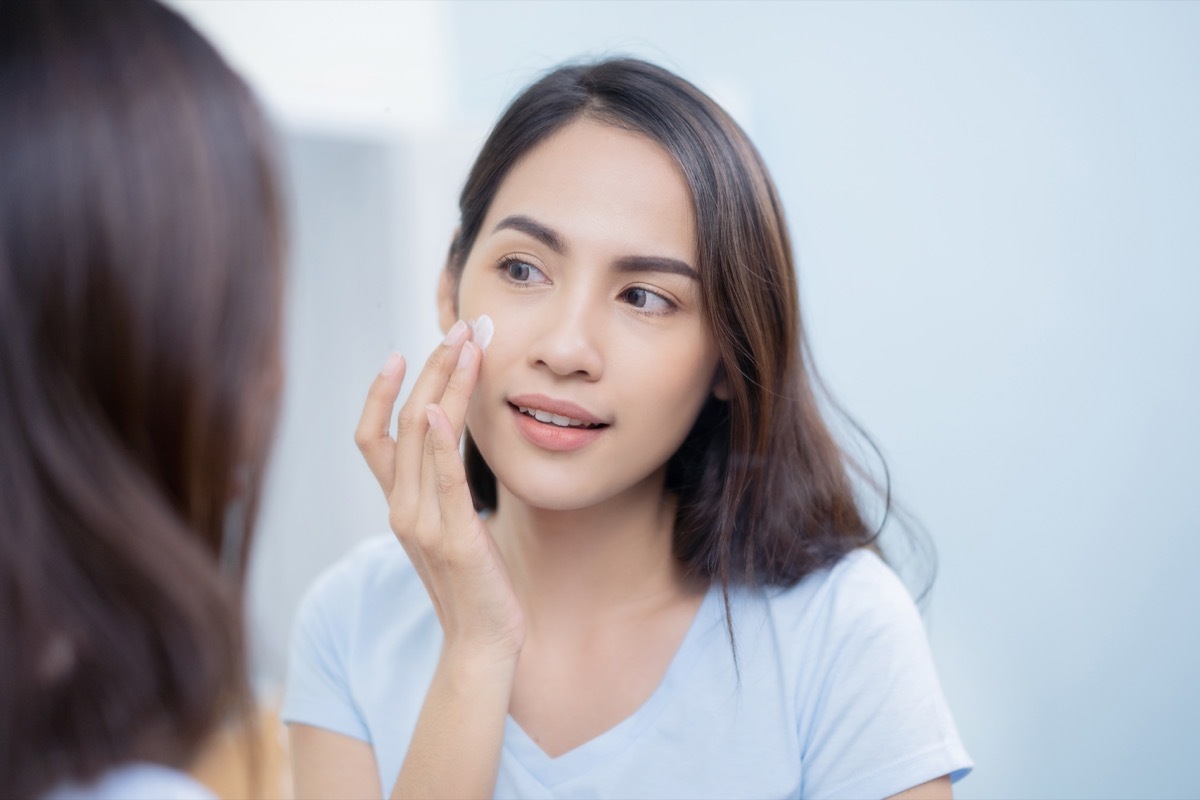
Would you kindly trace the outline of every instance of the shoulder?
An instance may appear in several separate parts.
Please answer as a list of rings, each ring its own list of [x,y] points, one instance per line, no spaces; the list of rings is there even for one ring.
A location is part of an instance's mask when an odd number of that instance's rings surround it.
[[[298,607],[293,630],[293,661],[315,660],[349,662],[378,639],[383,632],[416,626],[423,629],[435,617],[429,597],[420,578],[397,539],[390,532],[366,539],[319,575],[307,590]]]
[[[848,553],[831,566],[808,575],[793,586],[738,590],[730,595],[739,664],[785,675],[783,690],[801,706],[808,704],[824,705],[820,700],[838,687],[846,688],[857,682],[882,681],[900,665],[920,671],[932,668],[924,626],[912,597],[897,575],[875,552],[861,549]]]
[[[430,600],[419,577],[397,539],[389,533],[367,539],[325,570],[311,585],[300,604],[293,627],[286,690],[280,717],[286,722],[299,722],[327,729],[365,741],[371,741],[371,715],[378,704],[388,713],[395,713],[394,693],[407,685],[427,685],[428,662],[437,657],[440,628]],[[408,676],[421,676],[411,681],[397,681],[397,667],[401,665]],[[387,703],[376,703],[381,697],[390,699]]]
[[[844,556],[832,566],[809,575],[791,587],[769,589],[765,593],[765,599],[778,623],[807,629],[806,634],[833,637],[867,634],[892,629],[924,635],[920,617],[911,595],[893,570],[873,550],[857,549]]]
[[[411,567],[404,551],[394,535],[390,533],[382,533],[364,539],[326,569],[317,580],[316,585],[366,579],[376,582],[387,578],[397,572],[403,573]]]
[[[43,800],[216,800],[216,794],[187,774],[161,765],[145,763],[137,763],[113,768],[91,783],[71,782],[62,784],[44,796]]]
[[[895,572],[874,552],[860,549],[847,554],[832,566],[809,575],[795,585],[764,590],[757,601],[748,604],[744,619],[750,623],[747,639],[760,644],[759,652],[789,676],[792,694],[804,719],[812,720],[841,702],[851,705],[879,703],[885,687],[905,685],[912,696],[940,693],[923,621],[914,600]]]
[[[811,796],[887,796],[949,773],[955,781],[970,770],[972,763],[962,744],[942,692],[921,616],[907,588],[889,566],[874,552],[856,549],[829,568],[810,575],[792,587],[776,590],[767,601],[777,656],[785,672],[791,676],[802,762],[805,766],[805,794]]]
[[[366,604],[370,606],[381,600],[398,600],[415,593],[418,599],[426,596],[420,580],[402,547],[391,532],[366,538],[318,575],[306,592],[301,604],[301,613],[311,613],[319,609],[340,616],[350,613]]]
[[[722,667],[699,672],[709,681],[694,695],[706,716],[724,715],[729,730],[739,731],[733,741],[752,741],[756,760],[780,765],[779,770],[796,769],[802,797],[886,797],[941,776],[961,777],[971,766],[942,695],[920,615],[908,590],[888,565],[873,551],[856,550],[788,587],[739,588],[729,593],[734,645],[729,656],[717,655]],[[737,684],[735,692],[713,691],[731,680]]]

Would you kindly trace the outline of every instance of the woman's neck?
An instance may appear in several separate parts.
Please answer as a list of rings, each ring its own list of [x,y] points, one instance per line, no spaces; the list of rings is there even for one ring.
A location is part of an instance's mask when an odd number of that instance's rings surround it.
[[[498,484],[498,510],[487,521],[507,564],[514,588],[534,629],[568,624],[577,627],[586,619],[600,624],[651,609],[692,590],[671,550],[675,513],[675,499],[664,492],[660,474],[597,506],[566,511],[542,510],[522,501]]]

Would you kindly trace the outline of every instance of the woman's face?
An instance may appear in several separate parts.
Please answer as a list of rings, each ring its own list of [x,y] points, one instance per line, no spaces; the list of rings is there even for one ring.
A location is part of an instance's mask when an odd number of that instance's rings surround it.
[[[477,445],[501,483],[519,499],[539,508],[563,510],[592,506],[634,489],[660,487],[665,463],[683,441],[713,387],[718,355],[702,318],[700,287],[696,276],[695,223],[688,185],[669,154],[646,136],[590,121],[576,121],[542,142],[512,168],[500,186],[469,255],[458,288],[458,316],[469,319],[488,314],[495,323],[495,335],[485,355],[467,421]],[[448,281],[443,284],[443,323],[453,322],[455,311]]]

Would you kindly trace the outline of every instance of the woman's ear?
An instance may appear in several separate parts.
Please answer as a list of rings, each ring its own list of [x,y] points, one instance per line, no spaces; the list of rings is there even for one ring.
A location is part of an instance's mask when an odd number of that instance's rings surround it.
[[[439,325],[443,333],[447,333],[458,319],[457,298],[457,281],[451,274],[448,265],[442,271],[439,281],[437,296],[439,319]]]
[[[458,278],[452,274],[451,266],[456,258],[456,248],[461,229],[456,227],[452,236],[450,245],[438,285],[437,299],[439,316],[439,324],[444,335],[459,318],[457,293],[458,287]]]

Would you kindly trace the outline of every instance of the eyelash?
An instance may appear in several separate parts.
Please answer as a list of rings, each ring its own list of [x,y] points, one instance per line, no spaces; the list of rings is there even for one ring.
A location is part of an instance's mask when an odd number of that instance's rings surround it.
[[[663,316],[674,312],[677,308],[676,304],[661,294],[645,287],[639,286],[632,286],[625,289],[620,293],[622,297],[628,296],[631,292],[638,291],[644,292],[648,295],[658,299],[664,303],[666,307],[658,310],[646,310],[631,303],[629,304],[641,313],[650,316]]]
[[[627,297],[631,292],[640,291],[661,301],[667,307],[656,311],[652,310],[644,310],[630,302],[629,305],[642,314],[649,316],[663,316],[671,313],[678,309],[677,304],[662,294],[646,287],[634,285],[626,288],[621,292],[620,297]],[[513,265],[523,265],[544,275],[543,271],[528,260],[515,256],[507,256],[498,261],[497,268],[503,279],[517,286],[528,286],[529,282],[516,279],[508,272]]]
[[[513,284],[520,286],[530,285],[528,281],[521,281],[516,279],[509,274],[509,269],[514,265],[523,265],[535,270],[544,276],[545,272],[527,260],[516,256],[506,256],[499,261],[497,268],[501,274],[502,278]]]

